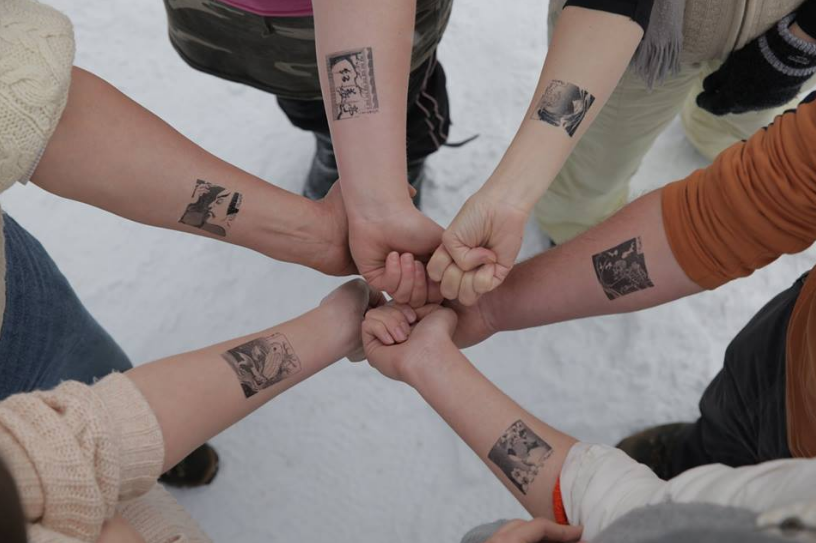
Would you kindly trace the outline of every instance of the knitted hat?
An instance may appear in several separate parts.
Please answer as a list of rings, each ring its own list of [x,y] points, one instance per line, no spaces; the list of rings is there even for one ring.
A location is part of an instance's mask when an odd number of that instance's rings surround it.
[[[18,181],[26,182],[33,172],[61,116],[67,100],[74,54],[73,30],[70,21],[63,14],[34,0],[0,0],[0,192]]]

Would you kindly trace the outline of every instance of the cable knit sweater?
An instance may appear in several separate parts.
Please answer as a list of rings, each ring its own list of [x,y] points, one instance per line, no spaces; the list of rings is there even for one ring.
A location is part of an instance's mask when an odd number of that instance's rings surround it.
[[[32,0],[0,0],[0,193],[16,182],[27,182],[55,129],[67,101],[74,54],[74,43],[72,25],[64,15],[53,9]],[[5,308],[5,249],[0,216],[0,326]]]
[[[113,374],[90,387],[76,382],[68,382],[51,391],[15,395],[0,403],[0,454],[12,473],[19,488],[29,529],[30,543],[93,543],[98,539],[104,522],[118,512],[140,533],[147,543],[210,543],[184,509],[155,481],[161,472],[164,448],[162,433],[151,408],[137,388],[124,374]]]

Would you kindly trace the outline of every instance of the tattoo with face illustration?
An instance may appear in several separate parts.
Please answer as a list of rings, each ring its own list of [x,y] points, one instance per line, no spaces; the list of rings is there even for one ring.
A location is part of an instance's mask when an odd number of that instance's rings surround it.
[[[505,474],[521,493],[526,495],[531,485],[544,463],[552,454],[553,450],[551,446],[538,436],[525,424],[520,419],[511,425],[501,436],[491,449],[487,457]]]
[[[275,333],[270,336],[258,338],[231,349],[221,355],[236,373],[245,396],[247,398],[301,371],[301,363],[292,346],[283,334]]]
[[[375,80],[372,48],[365,48],[335,53],[327,56],[328,79],[334,119],[339,120],[353,118],[365,114],[376,113],[379,106]]]
[[[592,259],[595,272],[599,282],[610,301],[625,295],[649,288],[654,287],[647,270],[640,237],[636,237],[622,243],[615,247],[594,255]]]
[[[242,200],[241,193],[230,191],[221,186],[213,184],[203,180],[197,180],[192,193],[190,202],[178,222],[194,227],[199,228],[217,236],[225,237],[238,213]]]
[[[531,118],[542,121],[557,127],[562,127],[570,137],[574,135],[595,99],[589,92],[570,83],[558,80],[551,80],[547,86]]]

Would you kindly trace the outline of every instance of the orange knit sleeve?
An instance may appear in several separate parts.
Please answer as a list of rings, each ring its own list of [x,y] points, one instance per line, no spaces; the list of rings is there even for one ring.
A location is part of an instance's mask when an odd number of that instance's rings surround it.
[[[816,101],[801,104],[797,110],[780,116],[766,129],[761,130],[747,141],[736,144],[720,154],[710,167],[695,172],[685,179],[666,186],[662,191],[662,207],[665,230],[674,256],[689,278],[703,288],[712,289],[738,277],[743,277],[768,264],[783,254],[800,252],[816,241]]]

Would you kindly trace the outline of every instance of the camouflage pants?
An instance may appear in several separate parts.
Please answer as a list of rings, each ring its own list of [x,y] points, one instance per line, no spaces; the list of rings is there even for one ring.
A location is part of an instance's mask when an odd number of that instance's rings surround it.
[[[277,96],[279,104],[291,122],[299,128],[328,135],[329,128],[322,102],[315,47],[314,21],[312,17],[264,17],[240,10],[214,0],[164,0],[168,16],[170,41],[181,57],[193,68],[229,80],[249,85]],[[446,141],[450,122],[445,73],[436,58],[436,49],[448,22],[453,0],[418,0],[408,99],[407,140],[409,161],[420,159],[434,152]]]

